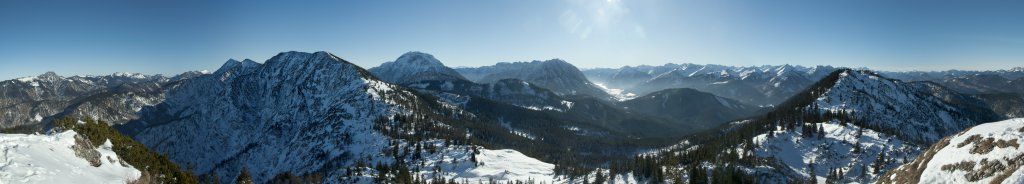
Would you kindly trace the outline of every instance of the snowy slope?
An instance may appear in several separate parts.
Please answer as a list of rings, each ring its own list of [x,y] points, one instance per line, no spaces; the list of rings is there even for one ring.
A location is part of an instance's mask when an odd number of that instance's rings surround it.
[[[94,167],[84,158],[76,156],[76,151],[72,149],[76,142],[77,133],[73,131],[67,131],[50,135],[0,134],[0,175],[0,183],[125,183],[140,177],[141,172],[133,167],[121,161],[113,151],[109,140],[96,148],[89,148],[99,153],[98,161],[101,165]]]
[[[842,112],[861,122],[862,128],[852,124],[841,126],[835,121],[828,122],[821,124],[826,133],[822,138],[800,139],[798,130],[789,130],[785,132],[773,132],[777,136],[771,137],[764,134],[757,136],[757,151],[761,156],[777,158],[792,171],[805,176],[810,175],[805,166],[813,160],[816,165],[815,175],[825,178],[828,169],[837,168],[844,172],[843,181],[872,181],[878,177],[874,172],[865,172],[862,168],[867,168],[884,152],[888,157],[882,169],[887,170],[919,154],[923,144],[934,142],[942,137],[996,117],[992,112],[978,113],[961,104],[956,104],[939,97],[957,95],[957,93],[939,88],[931,88],[926,85],[918,85],[882,77],[869,71],[844,70],[838,73],[835,83],[830,86],[822,93],[811,92],[818,97],[803,109],[815,109],[821,113],[828,112]],[[853,147],[860,147],[861,152],[852,152]]]
[[[445,66],[437,59],[432,55],[420,52],[409,52],[402,55],[394,61],[382,63],[380,66],[368,69],[373,75],[384,81],[396,84],[405,84],[427,80],[441,80],[443,81],[468,80],[454,70]]]
[[[473,182],[482,181],[487,181],[491,179],[498,181],[524,181],[531,180],[539,182],[554,183],[559,180],[553,173],[554,165],[527,156],[517,151],[509,149],[493,150],[480,148],[479,152],[476,156],[478,163],[464,161],[471,158],[468,155],[473,153],[465,150],[449,150],[444,154],[439,154],[429,155],[424,163],[427,168],[436,168],[444,172],[435,172],[431,170],[418,171],[418,175],[429,176],[426,178],[433,179],[438,177],[453,178],[459,181],[469,181]]]
[[[885,167],[889,168],[908,161],[903,159],[911,158],[920,152],[920,147],[908,144],[896,138],[868,129],[862,129],[854,125],[841,125],[836,122],[825,122],[821,125],[825,133],[821,137],[813,136],[805,136],[796,131],[787,131],[777,130],[769,134],[760,134],[753,139],[753,143],[757,145],[753,153],[758,157],[771,158],[777,159],[779,163],[787,167],[762,170],[762,172],[775,172],[784,174],[795,173],[802,177],[810,177],[811,173],[808,164],[814,163],[814,175],[819,178],[818,181],[825,181],[825,177],[830,169],[839,169],[844,173],[843,182],[854,182],[863,183],[874,181],[879,175],[872,171],[870,166],[877,160],[883,151],[893,160],[886,162]]]
[[[1024,143],[1024,119],[1012,119],[997,122],[982,124],[941,140],[912,162],[904,165],[886,175],[879,183],[1019,183],[1024,183],[1024,155],[1024,147],[1019,146]]]

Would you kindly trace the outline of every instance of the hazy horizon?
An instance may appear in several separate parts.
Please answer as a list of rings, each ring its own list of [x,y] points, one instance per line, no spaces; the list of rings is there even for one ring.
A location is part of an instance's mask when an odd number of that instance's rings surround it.
[[[878,69],[860,66],[846,66],[830,65],[826,64],[822,65],[777,64],[749,65],[728,65],[712,63],[676,62],[668,62],[660,64],[648,64],[626,65],[610,67],[582,67],[571,61],[565,61],[572,64],[581,70],[600,69],[615,69],[628,66],[634,67],[643,65],[652,66],[660,66],[670,64],[688,64],[711,65],[718,65],[734,67],[778,66],[787,65],[806,67],[823,66],[841,67],[858,69],[859,68],[865,68],[870,70],[886,72],[940,72],[953,70],[970,71],[988,71],[1009,70],[1017,68],[1022,68],[1024,65],[1012,67],[986,70],[955,69],[937,70],[894,70]],[[102,76],[120,73],[138,73],[151,76],[154,75],[161,75],[170,77],[187,72],[202,71],[214,72],[221,66],[217,64],[217,67],[202,69],[187,70],[175,73],[149,73],[133,71],[115,71],[108,73],[64,73],[57,71],[48,70],[40,73],[0,79],[0,81],[17,79],[27,77],[35,77],[50,72],[54,72],[59,75],[64,77],[77,76]],[[452,66],[448,64],[442,59],[438,59],[450,68],[472,68],[486,66],[492,66],[498,63],[526,62],[539,61],[544,61],[558,58],[517,61],[502,61],[476,66]],[[268,59],[236,58],[229,58],[220,63],[221,65],[230,60],[236,60],[241,61],[247,59],[252,60],[258,63],[263,63]],[[365,69],[373,68],[384,62],[378,63],[371,66],[365,66],[346,59],[344,56],[337,55],[341,58]],[[298,51],[302,53],[307,51]],[[317,51],[308,51],[311,53]]]

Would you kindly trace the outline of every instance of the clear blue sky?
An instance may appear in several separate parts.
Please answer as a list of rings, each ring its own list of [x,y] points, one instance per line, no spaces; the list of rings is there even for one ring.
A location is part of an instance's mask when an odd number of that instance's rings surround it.
[[[250,58],[260,62],[282,51],[329,51],[366,68],[393,60],[406,51],[430,52],[450,66],[482,66],[498,62],[562,58],[582,68],[690,62],[735,65],[788,64],[848,66],[890,70],[998,69],[1024,65],[1024,1],[914,1],[867,0],[845,1],[796,0],[748,1],[625,0],[597,1],[570,0],[422,1],[211,1],[200,0],[166,1],[115,0],[23,1],[0,1],[0,80],[55,71],[63,75],[102,74],[125,71],[153,74],[174,74],[190,70],[213,70],[230,58]]]

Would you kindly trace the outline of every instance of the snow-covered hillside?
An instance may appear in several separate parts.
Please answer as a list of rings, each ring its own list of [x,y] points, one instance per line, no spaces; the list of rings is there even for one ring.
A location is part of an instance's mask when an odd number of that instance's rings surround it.
[[[878,183],[1002,183],[1008,184],[1015,183],[1024,183],[1024,147],[1020,147],[1024,142],[1024,119],[1011,119],[997,122],[982,124],[941,140],[932,146],[917,158],[885,175]]]
[[[844,114],[858,122],[841,125],[835,120],[823,123],[815,122],[803,122],[820,124],[824,131],[823,136],[806,136],[807,133],[794,129],[781,132],[770,132],[776,136],[763,134],[756,137],[758,155],[777,159],[788,168],[775,168],[788,172],[794,172],[807,177],[810,173],[806,168],[809,163],[815,163],[815,176],[826,178],[830,169],[838,169],[845,174],[837,178],[842,181],[871,181],[877,178],[878,172],[863,170],[875,164],[881,171],[885,171],[918,155],[924,144],[934,142],[943,137],[979,123],[995,119],[999,116],[990,111],[982,113],[975,112],[962,104],[955,104],[939,96],[957,95],[957,93],[940,89],[929,88],[925,85],[916,85],[882,77],[870,71],[844,70],[825,80],[835,78],[834,83],[823,91],[814,89],[810,92],[814,97],[810,104],[801,108],[820,113]],[[887,158],[881,161],[877,160],[884,154]],[[798,129],[816,127],[804,126]]]
[[[778,130],[756,136],[752,141],[756,146],[754,150],[754,156],[775,159],[785,168],[758,168],[761,172],[776,173],[783,176],[796,174],[800,177],[816,176],[818,181],[825,181],[829,171],[841,170],[844,175],[839,177],[842,183],[852,182],[865,183],[875,180],[881,172],[876,172],[871,166],[877,162],[881,162],[880,168],[891,168],[918,154],[920,148],[914,145],[910,145],[896,138],[868,129],[864,129],[853,124],[842,125],[835,121],[820,123],[824,132],[820,135],[806,135],[799,133],[801,131],[786,131]],[[883,157],[888,157],[886,161],[877,161]],[[782,177],[778,177],[776,181],[785,181]]]
[[[427,156],[424,163],[426,167],[432,169],[418,172],[417,174],[426,176],[430,179],[441,177],[448,178],[452,178],[458,181],[468,181],[475,182],[482,181],[486,182],[492,179],[496,181],[530,181],[550,183],[554,183],[560,179],[553,174],[554,165],[527,156],[515,150],[508,149],[496,150],[492,150],[479,148],[476,156],[477,162],[467,162],[471,157],[472,151],[460,150],[448,150],[443,154],[436,154]],[[435,172],[434,168],[442,172]]]
[[[959,131],[980,123],[997,119],[998,115],[991,111],[983,112],[975,112],[967,107],[971,104],[954,104],[942,97],[952,94],[956,96],[956,92],[919,85],[915,85],[896,80],[885,78],[868,71],[849,71],[840,73],[839,79],[824,94],[820,94],[810,107],[819,109],[822,111],[845,112],[865,121],[870,125],[883,129],[895,130],[902,129],[911,129],[916,131],[901,131],[893,132],[907,140],[928,143],[932,143],[945,136]]]
[[[0,134],[0,183],[124,183],[135,180],[141,176],[141,172],[132,166],[125,163],[112,151],[112,146],[109,140],[95,148],[87,141],[77,138],[78,134],[72,130],[48,135]]]
[[[982,122],[992,121],[1001,117],[990,110],[984,111],[973,108],[979,100],[970,100],[970,96],[924,84],[908,83],[879,76],[873,72],[844,69],[834,72],[763,117],[734,124],[720,137],[726,138],[752,136],[749,140],[723,141],[699,137],[692,140],[712,143],[695,147],[708,146],[727,147],[718,157],[729,157],[731,153],[754,156],[753,160],[740,161],[755,175],[761,175],[763,180],[783,182],[794,180],[806,181],[813,175],[818,181],[869,182],[876,180],[880,174],[916,157],[925,146],[941,138]],[[744,132],[759,132],[751,136]]]

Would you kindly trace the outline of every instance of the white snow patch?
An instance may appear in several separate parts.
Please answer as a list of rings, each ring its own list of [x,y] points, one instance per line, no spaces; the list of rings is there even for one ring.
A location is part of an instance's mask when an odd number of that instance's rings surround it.
[[[101,166],[93,167],[84,159],[76,156],[71,146],[75,144],[74,136],[78,134],[72,130],[50,135],[0,134],[0,159],[0,183],[124,183],[129,180],[133,180],[141,176],[141,172],[133,167],[122,165],[119,158],[112,150],[112,146],[109,140],[95,150],[101,154]]]
[[[496,150],[480,149],[480,154],[476,157],[481,164],[477,167],[459,174],[460,178],[481,178],[485,180],[491,178],[501,181],[510,180],[517,180],[524,181],[528,180],[541,181],[548,183],[553,183],[555,176],[553,170],[555,165],[540,161],[534,158],[529,157],[515,150],[508,149]]]
[[[994,147],[990,152],[983,154],[975,154],[970,152],[974,147],[974,143],[968,143],[961,147],[959,145],[965,142],[970,136],[979,135],[983,139],[987,139],[991,138],[995,140],[1014,141],[1020,144],[1024,144],[1024,132],[1020,131],[1024,125],[1024,118],[1019,118],[990,123],[981,124],[951,138],[948,145],[940,149],[927,164],[926,168],[920,177],[920,183],[989,183],[995,178],[994,176],[986,177],[977,181],[969,181],[965,176],[968,171],[960,170],[950,171],[942,170],[942,166],[963,162],[975,162],[975,169],[979,169],[981,160],[987,160],[991,162],[1000,162],[1005,165],[1007,164],[1005,159],[1021,156],[1024,152],[1024,147],[1020,146],[1010,146],[1002,148],[998,147]],[[1019,183],[1024,182],[1024,169],[1018,168],[1010,174],[1002,183]],[[1004,171],[1000,170],[996,175],[1001,175]]]
[[[571,109],[574,103],[569,101],[563,101],[565,100],[561,101],[561,104],[565,106],[567,110],[568,109]]]
[[[35,80],[37,78],[34,76],[29,76],[27,77],[17,78],[16,80],[20,81],[21,82],[31,82]]]

